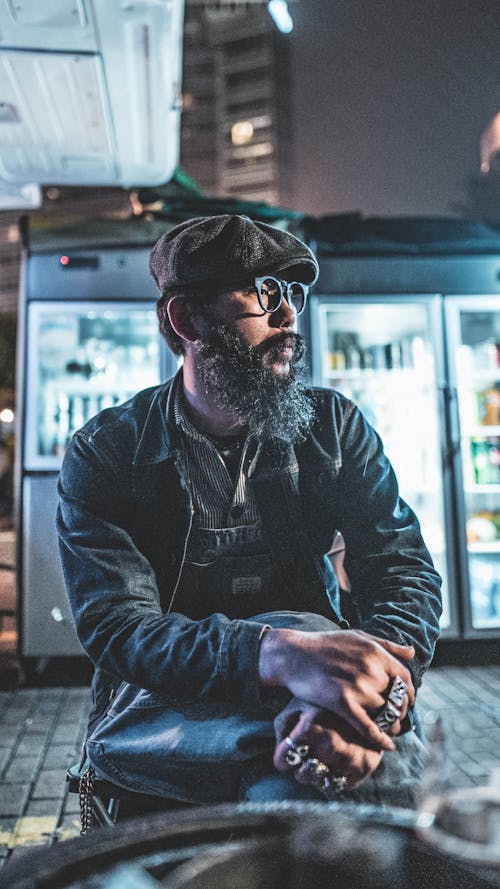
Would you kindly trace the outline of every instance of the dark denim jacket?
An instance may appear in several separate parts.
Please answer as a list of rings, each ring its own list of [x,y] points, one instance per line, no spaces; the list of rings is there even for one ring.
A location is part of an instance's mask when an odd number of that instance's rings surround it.
[[[139,393],[126,404],[103,411],[74,436],[66,454],[60,476],[57,523],[65,579],[79,639],[96,666],[92,726],[103,713],[111,694],[122,680],[155,692],[174,691],[178,697],[233,700],[252,707],[260,703],[257,663],[262,623],[212,613],[197,622],[175,611],[175,594],[193,514],[190,494],[183,478],[175,427],[168,422],[172,382]],[[284,609],[322,613],[348,625],[344,619],[376,635],[415,645],[416,656],[410,666],[416,687],[433,654],[440,612],[440,579],[422,540],[416,516],[398,496],[397,482],[378,437],[354,404],[335,391],[315,389],[316,420],[307,440],[294,448],[271,441],[264,456],[263,468],[252,482],[274,557],[282,571],[288,591]],[[342,602],[326,554],[338,529],[346,541],[346,567],[353,593]]]

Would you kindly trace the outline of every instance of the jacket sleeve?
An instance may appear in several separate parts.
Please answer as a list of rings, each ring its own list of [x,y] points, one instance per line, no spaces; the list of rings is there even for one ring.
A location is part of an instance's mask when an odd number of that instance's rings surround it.
[[[440,578],[422,538],[419,523],[413,511],[399,496],[397,480],[392,467],[384,453],[381,439],[356,407],[347,401],[340,437],[342,461],[339,477],[339,527],[346,541],[346,569],[352,585],[354,599],[361,617],[361,628],[375,635],[415,646],[415,659],[408,665],[417,687],[432,657],[439,630],[439,618],[441,613]]]
[[[123,489],[122,472],[107,456],[105,448],[97,449],[91,436],[78,432],[67,450],[59,480],[59,503],[56,520],[65,581],[78,636],[85,650],[96,665],[120,679],[155,692],[172,693],[177,697],[197,695],[201,698],[237,700],[251,706],[259,702],[258,665],[259,639],[264,626],[258,622],[231,620],[221,614],[214,614],[201,621],[193,621],[178,613],[162,614],[154,571],[123,526]]]

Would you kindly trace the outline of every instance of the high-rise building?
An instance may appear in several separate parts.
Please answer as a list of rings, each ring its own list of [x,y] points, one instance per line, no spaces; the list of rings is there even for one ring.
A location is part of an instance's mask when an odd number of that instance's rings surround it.
[[[284,145],[289,145],[289,139],[284,139],[288,118],[288,80],[287,37],[277,30],[267,11],[265,2],[206,3],[201,0],[186,0],[183,66],[183,112],[181,130],[181,165],[208,192],[215,195],[267,201],[279,204],[287,199],[287,166]]]

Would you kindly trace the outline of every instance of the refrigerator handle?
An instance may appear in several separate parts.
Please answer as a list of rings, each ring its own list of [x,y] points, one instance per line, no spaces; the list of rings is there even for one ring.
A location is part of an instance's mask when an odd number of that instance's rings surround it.
[[[458,395],[456,387],[445,383],[438,386],[441,405],[440,411],[444,421],[442,428],[445,430],[445,434],[442,445],[443,461],[445,468],[449,469],[453,464],[457,455],[460,451],[461,446]]]

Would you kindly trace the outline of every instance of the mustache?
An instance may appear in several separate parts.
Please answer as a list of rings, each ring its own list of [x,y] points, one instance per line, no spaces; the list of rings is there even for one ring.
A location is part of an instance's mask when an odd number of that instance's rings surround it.
[[[269,352],[271,358],[278,359],[280,351],[284,348],[291,348],[293,353],[291,359],[292,364],[298,363],[302,359],[305,349],[305,342],[303,337],[299,334],[288,332],[284,332],[279,334],[275,334],[270,340],[253,347],[254,355],[260,358]]]

